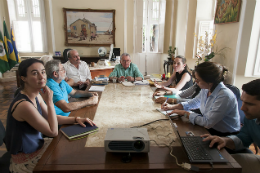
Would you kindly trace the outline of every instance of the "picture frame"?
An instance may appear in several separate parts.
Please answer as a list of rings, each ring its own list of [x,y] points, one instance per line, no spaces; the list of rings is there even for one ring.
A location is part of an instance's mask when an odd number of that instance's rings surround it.
[[[111,44],[115,44],[115,10],[106,10],[84,9],[73,9],[63,8],[64,17],[65,43],[66,46],[82,46],[91,47],[110,46]]]
[[[241,5],[241,0],[217,0],[217,4],[214,21],[214,24],[223,24],[230,23],[239,22],[240,11]]]

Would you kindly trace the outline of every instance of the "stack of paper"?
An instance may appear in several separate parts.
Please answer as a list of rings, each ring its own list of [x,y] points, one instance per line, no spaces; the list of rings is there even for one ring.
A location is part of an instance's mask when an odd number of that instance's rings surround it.
[[[135,84],[131,82],[125,81],[121,83],[125,86],[135,86]]]
[[[105,87],[106,86],[91,86],[89,90],[89,91],[102,92],[104,91]]]
[[[149,85],[149,82],[147,80],[143,80],[141,81],[135,81],[134,84],[137,85]]]
[[[150,78],[150,80],[154,82],[154,81],[158,82],[162,82],[162,80],[158,78]]]
[[[94,125],[95,126],[92,126],[89,124],[85,122],[86,127],[82,127],[81,125],[77,124],[70,126],[62,128],[61,127],[61,132],[70,140],[74,140],[82,138],[91,133],[96,132],[98,131],[98,127]]]

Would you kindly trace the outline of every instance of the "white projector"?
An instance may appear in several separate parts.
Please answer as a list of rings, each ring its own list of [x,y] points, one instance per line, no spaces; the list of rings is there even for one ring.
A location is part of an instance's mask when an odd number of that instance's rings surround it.
[[[105,138],[104,144],[106,153],[107,152],[133,152],[137,153],[140,152],[144,153],[150,151],[150,141],[148,133],[146,128],[108,128]]]

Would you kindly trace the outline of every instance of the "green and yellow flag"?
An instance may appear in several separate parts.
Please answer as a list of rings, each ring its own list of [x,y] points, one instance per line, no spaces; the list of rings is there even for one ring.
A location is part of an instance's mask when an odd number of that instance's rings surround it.
[[[3,73],[4,73],[9,70],[9,65],[7,55],[6,55],[4,46],[3,39],[1,31],[0,32],[0,72]]]
[[[9,66],[10,69],[16,65],[17,63],[15,54],[12,44],[7,28],[5,21],[3,21],[4,33],[4,43],[8,60]]]

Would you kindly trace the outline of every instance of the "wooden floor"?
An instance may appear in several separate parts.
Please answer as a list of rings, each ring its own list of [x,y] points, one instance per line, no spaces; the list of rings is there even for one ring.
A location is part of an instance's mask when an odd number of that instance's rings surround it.
[[[0,119],[5,127],[6,126],[7,112],[10,104],[14,97],[14,94],[17,88],[16,80],[12,82],[0,83]],[[0,146],[0,158],[2,155],[6,150],[5,145],[1,145],[3,146]],[[254,147],[251,144],[250,149],[255,153]]]

